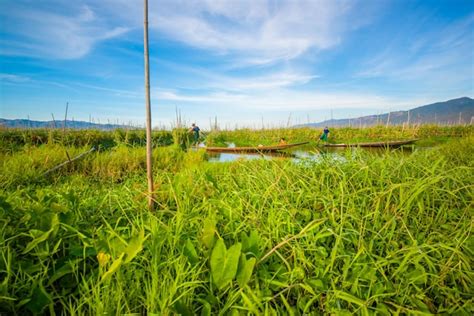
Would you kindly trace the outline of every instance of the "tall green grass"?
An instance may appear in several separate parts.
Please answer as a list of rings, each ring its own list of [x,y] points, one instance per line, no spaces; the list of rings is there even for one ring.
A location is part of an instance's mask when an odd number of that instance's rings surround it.
[[[118,145],[137,146],[145,146],[145,130],[137,130],[119,129],[112,131],[86,130],[66,130],[65,134],[61,129],[0,129],[0,152],[9,153],[22,149],[24,145],[35,146],[47,144],[59,144],[76,147],[89,146],[108,148]],[[331,133],[330,142],[350,142],[395,140],[417,138],[422,138],[423,145],[434,145],[440,142],[444,142],[453,137],[466,137],[474,134],[474,125],[460,126],[414,125],[412,126],[375,126],[363,128],[330,128]],[[305,128],[278,128],[260,130],[250,129],[241,129],[229,131],[212,130],[201,137],[209,146],[226,146],[226,143],[232,142],[239,146],[255,146],[259,144],[268,145],[278,143],[282,136],[290,142],[306,141],[317,142],[323,129]],[[159,130],[153,131],[153,146],[167,146],[173,144],[186,148],[192,145],[192,136],[186,128],[176,128],[171,131]]]
[[[473,222],[474,137],[467,137],[430,150],[416,151],[408,156],[392,150],[377,156],[361,151],[346,151],[342,160],[329,157],[316,161],[267,160],[245,161],[219,164],[206,162],[203,152],[184,152],[177,146],[155,149],[155,169],[157,210],[151,214],[147,209],[142,149],[119,146],[112,150],[98,152],[48,178],[29,183],[27,174],[39,175],[45,168],[46,157],[60,162],[64,148],[47,146],[26,149],[3,157],[0,182],[0,250],[0,311],[14,315],[37,314],[171,314],[194,315],[229,314],[233,315],[374,314],[449,314],[470,315],[474,312],[473,293]]]
[[[454,137],[466,137],[474,134],[474,129],[473,125],[465,126],[450,126],[422,125],[409,127],[399,126],[377,126],[362,128],[348,127],[340,128],[338,127],[334,128],[330,127],[330,142],[348,143],[352,143],[368,141],[382,141],[399,140],[417,138],[421,138],[420,144],[427,145],[435,145]],[[296,142],[309,141],[313,143],[317,142],[322,132],[322,129],[306,128],[284,128],[280,129],[264,129],[260,130],[248,129],[243,129],[231,131],[219,131],[215,130],[208,134],[205,141],[209,145],[215,145],[222,146],[229,142],[235,143],[238,146],[254,146],[258,144],[268,145],[275,144],[283,137],[289,142]]]
[[[0,129],[0,152],[14,152],[22,149],[24,145],[31,146],[48,145],[58,144],[77,147],[92,146],[103,148],[110,148],[117,145],[140,146],[144,146],[146,141],[145,130],[117,129],[113,131],[87,130],[69,130],[64,131],[60,129]],[[153,132],[153,146],[166,146],[173,144],[173,134],[169,131],[162,131],[158,130]]]

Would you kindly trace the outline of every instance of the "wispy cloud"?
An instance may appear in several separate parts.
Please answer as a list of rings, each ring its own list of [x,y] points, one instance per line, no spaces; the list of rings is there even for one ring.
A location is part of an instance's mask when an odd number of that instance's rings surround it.
[[[257,74],[239,74],[241,75],[227,74],[224,72],[178,64],[158,61],[161,65],[178,73],[182,73],[182,77],[185,81],[192,74],[192,83],[186,85],[188,88],[197,89],[216,89],[224,91],[238,91],[269,90],[289,87],[300,86],[306,84],[315,79],[319,78],[319,75],[309,73],[308,71],[294,69],[268,70],[264,71],[262,70]]]
[[[287,1],[255,0],[233,1],[221,0],[213,1],[205,0],[150,1],[150,28],[168,40],[176,42],[234,60],[234,65],[250,65],[269,64],[279,61],[291,60],[311,51],[325,50],[338,44],[346,32],[358,26],[350,16],[359,5],[357,1],[339,0]],[[52,1],[54,5],[34,6],[20,3],[10,3],[0,16],[5,19],[6,31],[14,37],[2,38],[2,55],[22,55],[49,58],[69,59],[80,58],[88,54],[95,45],[101,41],[122,36],[128,31],[142,28],[142,2],[137,0],[104,0],[100,2],[89,0],[79,0],[75,2]],[[56,5],[55,11],[50,9]]]
[[[430,31],[413,30],[409,40],[404,39],[402,44],[400,39],[396,39],[383,51],[365,61],[361,70],[356,73],[356,77],[369,78],[384,77],[402,80],[427,80],[444,81],[450,77],[460,80],[472,76],[472,53],[474,49],[474,36],[472,30],[474,26],[474,13],[457,22],[450,24],[441,29],[437,28]]]
[[[172,90],[159,89],[154,91],[153,95],[155,101],[161,102],[167,104],[179,102],[182,104],[193,104],[196,106],[209,105],[209,104],[230,110],[237,111],[242,109],[262,111],[271,110],[291,112],[292,111],[307,111],[337,109],[390,109],[402,108],[415,105],[422,105],[435,100],[428,98],[407,99],[397,98],[390,98],[374,94],[350,93],[329,93],[317,91],[298,92],[290,90],[281,90],[270,95],[261,92],[239,93],[226,92],[192,93],[188,93]]]
[[[411,107],[472,93],[474,15],[467,3],[443,1],[433,4],[418,0],[408,2],[352,0],[149,0],[151,71],[153,104],[162,118],[176,105],[184,105],[194,115],[212,116],[218,109],[228,109],[227,114],[234,120],[246,120],[245,113],[308,111],[324,112],[330,109],[352,109],[372,109],[376,112],[382,109]],[[13,111],[25,99],[39,112],[48,107],[52,97],[57,99],[74,98],[88,113],[126,110],[137,113],[143,102],[143,0],[78,0],[74,1],[52,0],[11,0],[2,2],[0,44],[2,93]]]
[[[238,1],[216,0],[184,0],[168,1],[150,2],[150,28],[158,32],[167,39],[192,47],[205,50],[214,54],[236,59],[240,65],[259,65],[294,59],[312,50],[318,51],[330,48],[338,44],[346,32],[357,27],[359,23],[349,17],[357,6],[364,6],[363,2],[343,0],[281,1],[261,0],[246,0]],[[131,24],[138,26],[142,15],[141,7],[135,1],[123,0],[110,0],[105,3],[114,4],[108,7],[112,14],[126,20]]]
[[[4,82],[15,83],[22,83],[27,82],[31,80],[28,76],[19,75],[6,73],[0,73],[0,81]]]
[[[99,18],[90,6],[85,5],[71,5],[75,9],[69,14],[64,12],[72,11],[70,7],[64,8],[63,12],[59,13],[45,8],[32,7],[20,4],[10,3],[0,16],[5,20],[5,30],[10,36],[1,40],[3,48],[0,53],[4,55],[23,56],[30,56],[48,59],[73,59],[82,57],[89,53],[96,43],[119,36],[128,31],[128,27],[118,26],[112,26],[105,23],[103,18]]]
[[[189,1],[165,2],[164,8],[159,6],[152,13],[152,26],[172,39],[194,47],[214,51],[219,54],[238,55],[245,54],[245,58],[240,59],[240,62],[250,64],[266,64],[281,60],[291,60],[307,52],[311,49],[322,50],[337,45],[344,31],[344,17],[348,12],[351,6],[349,1],[314,0],[316,1],[292,1],[282,2],[260,1],[207,1],[203,2]]]
[[[38,79],[33,76],[19,75],[7,73],[0,73],[0,83],[3,85],[7,84],[20,87],[24,87],[25,89],[33,87],[42,87],[53,86],[58,87],[63,89],[67,89],[72,91],[79,92],[79,91],[70,85],[65,83],[62,83],[50,80]]]

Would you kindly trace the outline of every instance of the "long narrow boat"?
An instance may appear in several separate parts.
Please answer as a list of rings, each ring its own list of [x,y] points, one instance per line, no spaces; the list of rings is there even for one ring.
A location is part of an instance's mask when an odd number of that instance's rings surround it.
[[[410,139],[412,140],[398,141],[374,142],[364,143],[342,144],[326,144],[323,146],[330,147],[389,147],[394,148],[415,143],[418,139]]]
[[[208,152],[229,153],[236,153],[243,152],[247,153],[270,152],[276,152],[298,146],[304,145],[310,142],[302,142],[298,143],[279,145],[270,146],[240,147],[195,147],[204,149]]]

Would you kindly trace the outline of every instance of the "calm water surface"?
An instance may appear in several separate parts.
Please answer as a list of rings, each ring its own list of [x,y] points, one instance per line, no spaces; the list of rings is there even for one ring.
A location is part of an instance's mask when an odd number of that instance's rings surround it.
[[[302,146],[292,150],[276,153],[266,153],[262,154],[258,153],[208,153],[208,161],[215,162],[229,162],[239,160],[244,160],[263,159],[267,160],[274,159],[290,159],[294,161],[311,160],[315,161],[327,158],[340,160],[344,160],[348,150],[351,152],[363,151],[367,151],[374,154],[382,154],[388,150],[383,148],[355,148],[357,147],[349,148],[323,148],[312,146]],[[405,154],[410,154],[414,151],[414,147],[410,146],[396,149],[387,149],[390,151],[402,152]],[[235,147],[235,144],[229,144],[229,147]]]

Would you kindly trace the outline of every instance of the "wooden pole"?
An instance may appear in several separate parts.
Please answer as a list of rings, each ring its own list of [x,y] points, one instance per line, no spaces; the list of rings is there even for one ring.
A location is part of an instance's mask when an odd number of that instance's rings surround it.
[[[66,104],[65,116],[64,120],[63,133],[63,140],[64,138],[64,137],[66,129],[67,118],[68,108],[68,101]]]
[[[77,160],[94,151],[95,149],[93,146],[91,149],[85,152],[80,154],[72,159],[71,160],[68,156],[68,160],[50,169],[43,173],[43,177],[44,176],[52,172],[57,170],[62,167],[72,162]]]
[[[290,111],[287,123],[287,127],[288,129],[291,123],[291,118],[292,114]]]
[[[56,124],[55,120],[54,115],[52,112],[51,114],[53,122],[53,128],[56,128]]]
[[[148,37],[148,0],[144,0],[144,53],[145,87],[146,115],[146,159],[147,165],[148,193],[148,204],[149,210],[154,210],[154,203],[153,190],[154,192],[152,165],[152,146],[151,123],[150,86],[149,69],[149,60]]]

